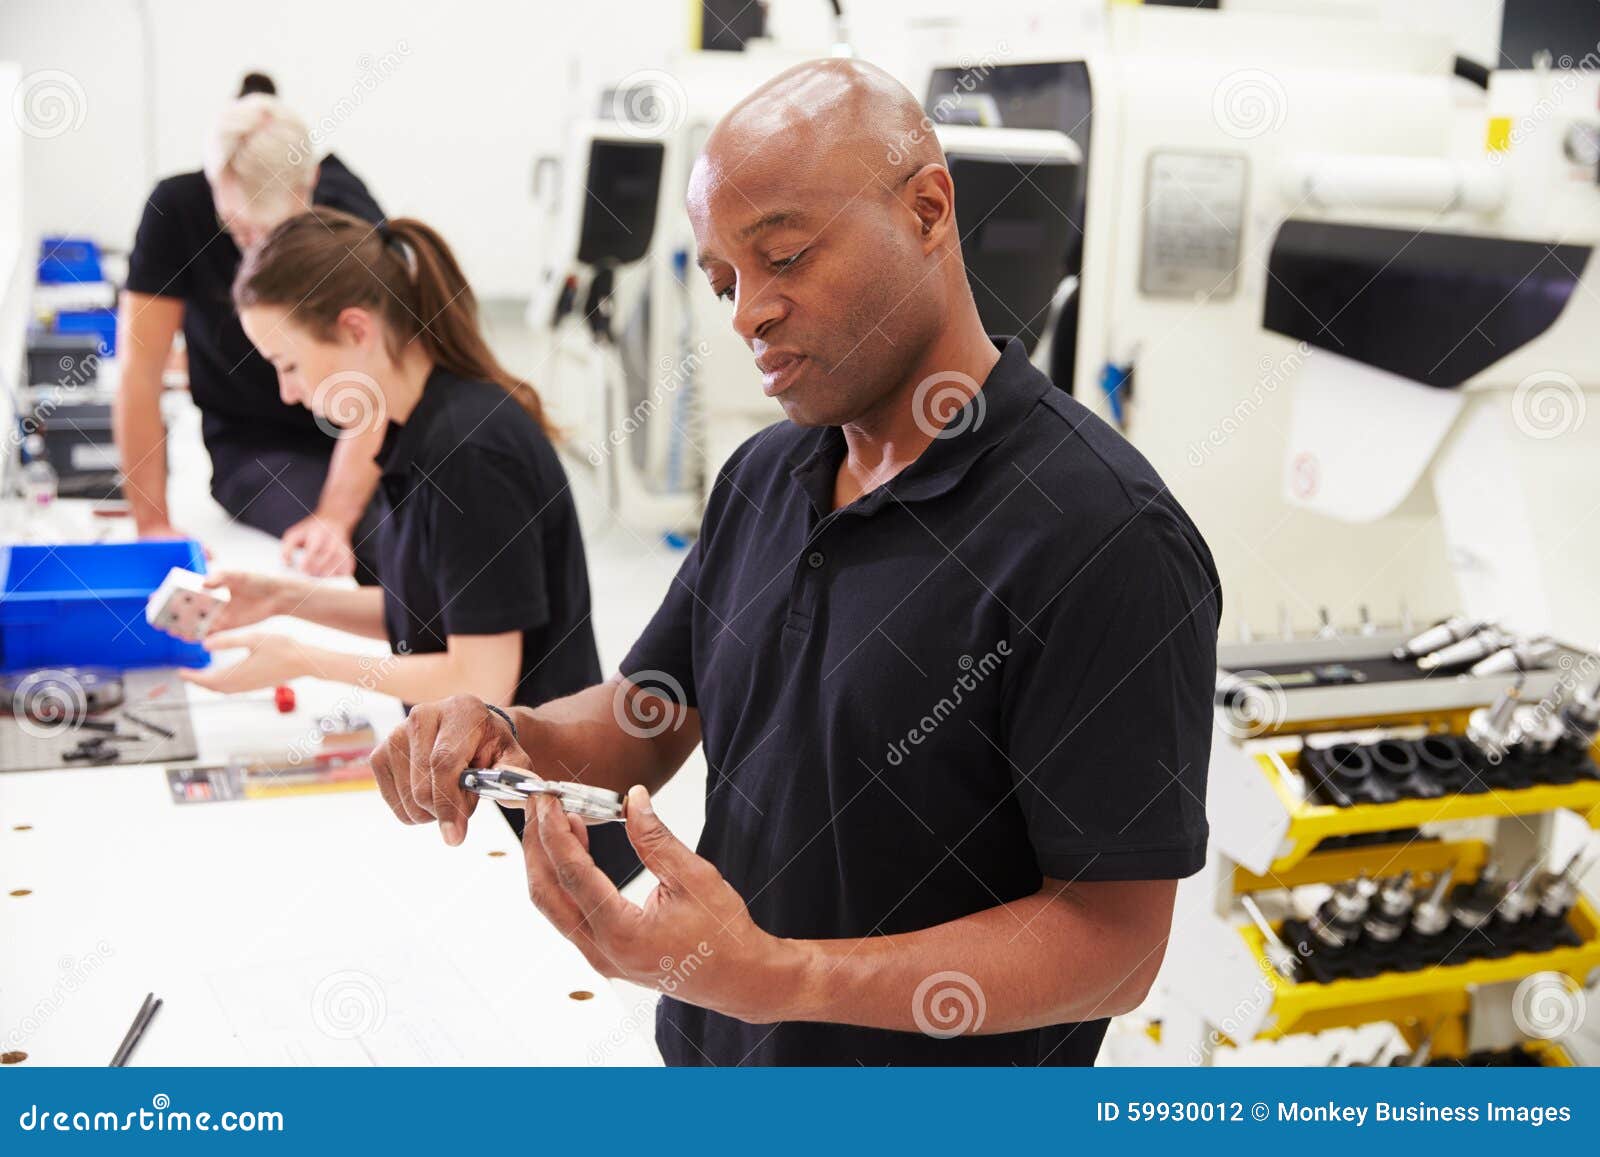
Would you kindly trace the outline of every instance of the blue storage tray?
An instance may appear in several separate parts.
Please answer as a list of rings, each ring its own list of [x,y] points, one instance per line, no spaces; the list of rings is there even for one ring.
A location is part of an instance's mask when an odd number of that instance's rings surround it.
[[[64,335],[91,335],[99,338],[101,357],[112,357],[116,354],[117,316],[113,309],[92,309],[88,310],[61,310],[56,313],[53,325],[53,332]]]
[[[104,280],[99,247],[92,239],[83,237],[55,236],[41,239],[39,260],[37,266],[37,280],[39,284],[88,283]]]
[[[96,666],[125,669],[159,666],[205,667],[210,657],[201,645],[177,639],[145,623],[145,603],[173,566],[205,572],[203,548],[191,539],[110,544],[20,545],[0,548],[0,671],[10,673],[43,667]]]

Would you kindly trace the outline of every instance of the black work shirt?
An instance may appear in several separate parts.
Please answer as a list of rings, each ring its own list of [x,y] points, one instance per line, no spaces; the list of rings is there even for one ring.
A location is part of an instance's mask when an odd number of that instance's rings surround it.
[[[378,572],[383,585],[386,629],[393,651],[410,654],[443,653],[449,636],[522,632],[521,667],[512,704],[531,708],[598,683],[602,677],[593,631],[585,551],[569,483],[554,446],[537,424],[504,389],[490,382],[466,380],[436,367],[418,403],[403,425],[390,424],[377,459],[382,471],[380,487],[388,508],[378,531]],[[590,830],[591,851],[600,867],[617,883],[629,878],[640,866],[621,824],[608,824]],[[520,838],[524,814],[518,809],[500,809]]]
[[[1204,807],[1220,597],[1215,568],[1203,539],[1152,468],[1126,441],[1032,367],[1013,339],[978,394],[908,469],[837,512],[831,504],[845,443],[840,429],[774,425],[739,448],[717,480],[698,538],[664,602],[620,669],[641,684],[678,682],[699,712],[709,771],[705,826],[699,847],[748,903],[755,922],[776,937],[837,939],[917,931],[1038,892],[1044,879],[1103,881],[1186,877],[1203,866],[1208,831]],[[670,1064],[1092,1064],[1105,1030],[1105,1019],[1000,1035],[935,1036],[821,1023],[749,1024],[665,997],[658,1008],[658,1043]]]
[[[598,683],[602,679],[593,633],[586,561],[574,502],[558,453],[538,425],[505,390],[491,382],[465,380],[436,367],[404,425],[390,424],[378,458],[388,510],[379,530],[379,573],[383,582],[386,629],[393,650],[410,654],[443,653],[449,636],[523,632],[522,667],[513,703],[529,707]]]
[[[186,339],[190,393],[202,413],[202,432],[209,448],[219,439],[251,445],[315,447],[331,454],[333,438],[319,429],[309,408],[280,400],[276,373],[246,337],[232,303],[231,290],[242,257],[239,248],[219,220],[206,174],[192,171],[161,180],[148,198],[130,257],[126,288],[134,293],[180,299],[184,305],[183,331]],[[313,196],[314,204],[342,210],[377,224],[383,214],[363,183],[332,154],[322,160]]]

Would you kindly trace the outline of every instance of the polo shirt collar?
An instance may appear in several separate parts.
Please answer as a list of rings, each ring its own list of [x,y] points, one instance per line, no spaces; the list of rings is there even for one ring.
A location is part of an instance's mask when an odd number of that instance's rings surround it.
[[[438,385],[444,372],[436,365],[426,382],[421,396],[404,424],[389,422],[384,439],[375,458],[384,478],[401,478],[408,473],[426,442],[430,427],[447,402],[448,388]]]
[[[947,422],[945,429],[912,463],[889,482],[861,497],[851,508],[869,514],[891,498],[903,502],[927,500],[946,493],[960,481],[975,462],[1022,423],[1036,402],[1053,386],[1048,377],[1031,364],[1021,343],[1016,338],[990,337],[1002,351],[978,394]],[[837,471],[845,453],[845,439],[839,427],[824,427],[811,431],[789,456],[790,474],[822,517],[831,512]]]

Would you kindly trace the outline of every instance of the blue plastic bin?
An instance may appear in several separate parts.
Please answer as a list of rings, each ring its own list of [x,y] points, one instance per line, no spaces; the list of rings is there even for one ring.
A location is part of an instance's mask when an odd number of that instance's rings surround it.
[[[204,667],[210,657],[200,644],[185,642],[149,626],[144,619],[145,603],[173,566],[205,572],[204,552],[196,541],[179,540],[49,546],[19,545],[0,548],[0,671],[14,672],[43,667],[96,666],[125,669],[161,666]]]
[[[37,269],[38,284],[90,283],[104,280],[99,246],[91,239],[82,237],[56,236],[42,238]]]
[[[53,332],[63,335],[92,335],[99,339],[100,355],[104,357],[116,356],[117,314],[113,309],[90,309],[86,310],[61,310],[56,313],[53,326]]]

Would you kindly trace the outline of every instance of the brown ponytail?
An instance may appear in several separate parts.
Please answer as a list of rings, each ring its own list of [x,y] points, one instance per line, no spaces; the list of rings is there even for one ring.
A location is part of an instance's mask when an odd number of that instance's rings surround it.
[[[401,346],[416,339],[437,365],[461,378],[490,381],[506,390],[549,436],[555,436],[536,389],[501,366],[481,334],[475,297],[448,246],[436,231],[416,219],[398,218],[378,227],[349,214],[321,207],[284,221],[260,246],[245,255],[232,289],[235,307],[280,306],[319,336],[331,335],[341,310],[361,306],[382,317],[393,342],[390,354],[398,358]]]

